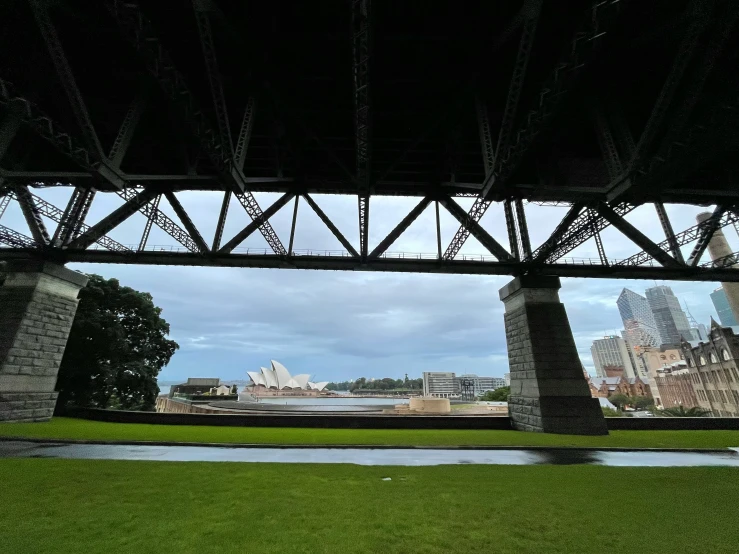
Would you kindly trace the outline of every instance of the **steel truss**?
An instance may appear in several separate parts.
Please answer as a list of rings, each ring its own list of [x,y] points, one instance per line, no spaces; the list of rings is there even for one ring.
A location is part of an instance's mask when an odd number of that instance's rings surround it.
[[[369,217],[371,186],[370,97],[369,86],[369,69],[371,50],[371,0],[352,0],[353,77],[355,112],[354,122],[355,126],[356,160],[356,179],[358,191],[358,205],[360,248],[361,256],[366,259],[368,248]]]
[[[568,275],[639,278],[643,275],[665,278],[708,280],[704,272],[735,271],[735,257],[701,264],[701,259],[714,230],[739,223],[736,208],[721,205],[709,219],[656,244],[623,218],[636,206],[624,203],[613,206],[601,203],[589,207],[581,203],[574,204],[549,238],[535,251],[521,237],[527,237],[523,203],[519,200],[510,203],[519,217],[510,219],[514,224],[513,232],[520,247],[518,258],[510,253],[480,224],[470,219],[455,200],[445,195],[424,197],[364,258],[309,194],[285,193],[253,221],[219,248],[210,248],[173,192],[148,188],[126,189],[118,193],[126,202],[91,227],[69,215],[85,211],[85,192],[75,188],[65,211],[30,192],[25,186],[16,186],[0,200],[0,208],[5,208],[12,199],[17,200],[24,214],[33,237],[25,237],[22,232],[4,227],[1,239],[8,248],[0,250],[0,259],[29,254],[29,248],[46,259],[67,259],[71,261],[106,259],[114,263],[166,263],[189,265],[237,265],[273,267],[275,258],[283,261],[281,267],[314,267],[318,269],[357,269],[353,264],[363,264],[381,271],[400,271],[399,267],[412,268],[414,258],[418,263],[414,271],[428,271],[428,261],[434,261],[441,268],[432,271],[470,273],[485,272],[538,273]],[[445,259],[441,251],[433,255],[402,254],[403,263],[392,261],[395,255],[389,249],[432,202],[443,207],[480,242],[490,255],[462,257],[462,261]],[[301,196],[341,244],[344,250],[325,253],[332,260],[325,264],[308,262],[305,253],[292,249],[296,235],[297,201]],[[282,255],[268,251],[243,257],[241,243],[294,199],[289,247]],[[628,259],[617,261],[607,259],[599,234],[608,225],[612,225],[644,250]],[[106,235],[138,211],[147,217],[141,240],[137,246],[126,246]],[[183,247],[165,247],[171,252],[159,258],[153,257],[147,242],[152,225],[160,226]],[[571,260],[564,257],[572,250],[595,236],[599,259],[591,260]],[[164,195],[183,224],[183,229],[162,212],[158,205]],[[694,252],[686,262],[671,255],[672,248],[695,243]],[[41,216],[58,224],[52,238],[40,228]],[[735,275],[719,274],[722,279],[739,280],[739,270]],[[435,233],[440,243],[439,219],[437,214]],[[192,255],[201,256],[202,262],[193,262]],[[571,269],[574,264],[588,269]],[[223,212],[212,216],[222,219]],[[336,262],[333,257],[340,257],[344,261]],[[476,269],[468,267],[474,261]]]
[[[191,0],[186,13],[193,26],[172,27],[160,36],[145,14],[160,22],[154,2],[143,9],[133,0],[105,0],[107,23],[124,38],[141,78],[118,99],[129,104],[122,121],[92,118],[85,101],[96,110],[105,98],[84,98],[76,80],[55,25],[68,23],[66,12],[50,0],[31,0],[30,22],[40,32],[68,118],[53,101],[46,112],[29,99],[45,98],[34,90],[16,91],[9,81],[0,78],[0,218],[12,201],[18,203],[27,231],[0,226],[0,259],[38,258],[59,261],[461,273],[739,281],[735,255],[705,263],[705,250],[716,229],[738,224],[739,195],[726,186],[717,195],[704,183],[673,187],[705,173],[707,164],[739,146],[736,90],[714,90],[712,67],[727,63],[722,54],[739,19],[739,4],[689,0],[683,35],[674,41],[678,49],[664,83],[654,83],[660,92],[636,141],[607,91],[580,75],[591,68],[599,78],[606,72],[592,62],[610,32],[624,32],[612,24],[624,0],[594,0],[573,37],[558,37],[568,45],[554,69],[529,64],[535,48],[548,48],[551,30],[539,19],[543,0],[525,0],[514,19],[494,41],[496,54],[515,31],[520,35],[503,105],[487,106],[482,83],[497,80],[472,77],[463,99],[445,104],[454,108],[438,114],[425,106],[434,121],[426,132],[395,135],[384,131],[388,90],[380,79],[369,79],[387,53],[382,44],[373,51],[373,24],[380,42],[383,10],[371,11],[371,0],[347,0],[343,23],[343,81],[345,122],[330,126],[337,136],[316,136],[301,115],[304,104],[288,102],[283,114],[310,139],[289,146],[297,163],[266,174],[263,154],[251,154],[275,144],[274,134],[262,127],[262,119],[277,120],[276,98],[285,90],[249,90],[264,77],[257,68],[241,67],[228,48],[218,52],[218,0]],[[592,100],[592,118],[608,178],[577,186],[562,184],[557,175],[542,174],[528,183],[514,182],[523,163],[545,155],[546,138],[558,114],[566,115],[567,100],[581,85]],[[157,161],[134,175],[121,169],[137,163],[127,152],[141,150],[133,138],[148,109],[159,109],[163,104],[187,132],[194,159],[181,172]],[[369,245],[369,212],[372,195],[410,196],[418,202],[376,245]],[[320,254],[295,250],[299,204],[315,212],[344,250]],[[393,254],[391,248],[432,202],[435,209],[435,254]],[[358,202],[359,241],[353,245],[315,201],[321,193],[352,195]],[[569,206],[566,215],[544,243],[532,249],[525,204],[550,203]],[[183,191],[219,192],[220,210],[213,214],[215,233],[205,238],[181,201]],[[719,206],[709,219],[676,234],[663,204],[674,202]],[[37,135],[64,156],[65,171],[52,171],[59,158],[53,151],[40,171],[18,162],[25,147],[12,141]],[[666,240],[654,243],[625,218],[644,203],[653,203]],[[624,260],[609,259],[601,232],[612,225],[642,251]],[[192,49],[177,50],[179,36],[199,41],[206,71],[181,71],[173,61]],[[138,244],[124,245],[108,235],[137,212],[146,217]],[[93,201],[105,194],[116,194],[124,202],[92,226],[85,222]],[[497,237],[481,225],[482,216],[493,202],[502,204],[507,236]],[[223,235],[234,197],[251,219],[250,223],[230,237]],[[66,206],[56,207],[31,191],[35,188],[67,186],[73,190]],[[284,246],[269,220],[291,202],[292,224]],[[442,205],[461,226],[446,249],[442,250],[440,209]],[[154,224],[180,244],[163,252],[149,243]],[[598,259],[571,262],[568,253],[593,238]],[[331,170],[324,173],[304,161],[318,148],[329,154]],[[259,230],[270,249],[244,253],[243,241]],[[474,236],[490,255],[458,255],[469,234]],[[255,191],[280,194],[264,211],[254,197]],[[480,153],[469,120],[475,97]],[[469,213],[456,202],[456,197],[476,198]],[[438,131],[439,123],[454,118],[453,133]],[[607,64],[616,54],[612,39],[604,51]],[[501,117],[491,129],[487,108]],[[589,147],[576,154],[597,162]],[[695,244],[687,261],[679,249]],[[83,90],[88,91],[83,73],[76,74]],[[267,108],[255,120],[257,105]],[[50,112],[72,128],[65,130]],[[156,174],[157,166],[175,174]],[[166,216],[167,202],[176,215]],[[731,165],[719,169],[732,176]],[[430,160],[442,152],[445,160]]]

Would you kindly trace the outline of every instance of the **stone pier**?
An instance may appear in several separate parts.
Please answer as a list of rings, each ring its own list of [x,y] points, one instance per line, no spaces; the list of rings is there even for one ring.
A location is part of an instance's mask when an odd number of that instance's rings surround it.
[[[58,372],[77,307],[79,290],[87,284],[87,277],[58,265],[44,262],[12,262],[3,267],[6,277],[0,288],[0,421],[46,421],[52,416],[58,394],[55,390]]]
[[[509,413],[514,429],[529,431],[570,434],[603,435],[609,433],[598,400],[591,397],[579,358],[565,309],[558,296],[559,278],[544,276],[523,276],[515,279],[500,290],[500,297],[505,305],[505,322],[511,381],[511,391],[509,401]]]

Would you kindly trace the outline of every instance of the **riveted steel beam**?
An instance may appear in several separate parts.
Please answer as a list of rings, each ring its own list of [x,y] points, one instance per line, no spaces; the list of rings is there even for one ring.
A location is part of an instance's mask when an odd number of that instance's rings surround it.
[[[660,248],[640,231],[618,214],[608,205],[602,203],[595,206],[596,211],[607,221],[635,243],[651,254],[653,258],[665,267],[679,267],[682,265]]]
[[[423,212],[431,201],[431,198],[425,197],[418,203],[374,249],[369,255],[369,258],[376,258],[382,255]]]
[[[41,245],[49,245],[51,242],[51,238],[47,230],[38,208],[33,198],[26,185],[16,185],[13,189],[16,198],[20,206],[25,219],[34,239],[35,242]]]
[[[185,227],[190,236],[197,246],[200,251],[205,253],[209,252],[209,248],[184,208],[176,197],[174,193],[170,191],[166,191],[164,194],[177,215]]]
[[[26,249],[30,249],[39,248],[39,245],[32,238],[0,224],[0,244],[4,244],[11,248]],[[0,259],[2,259],[2,255],[0,252]]]
[[[238,246],[249,236],[261,226],[267,224],[269,218],[273,216],[280,209],[292,199],[295,193],[289,192],[283,195],[250,223],[234,236],[234,237],[218,250],[219,254],[228,253]],[[288,253],[284,249],[280,254],[284,256]]]
[[[348,252],[354,257],[359,257],[359,254],[356,250],[325,213],[315,202],[309,194],[304,194],[303,197],[316,214]]]
[[[475,221],[469,217],[467,213],[451,197],[443,196],[438,200],[456,220],[457,219],[461,225],[466,227],[472,235],[489,251],[501,261],[511,261],[515,259],[491,236]]]
[[[150,189],[146,189],[134,194],[125,203],[100,221],[88,229],[78,237],[69,243],[69,249],[85,249],[105,235],[146,205],[156,196],[156,192]]]

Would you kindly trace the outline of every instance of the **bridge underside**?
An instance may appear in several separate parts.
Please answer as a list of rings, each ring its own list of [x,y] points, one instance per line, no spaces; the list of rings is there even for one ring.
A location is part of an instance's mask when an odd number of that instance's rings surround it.
[[[66,264],[72,262],[514,275],[739,281],[736,255],[729,250],[708,260],[705,251],[719,229],[739,224],[738,148],[739,144],[739,3],[728,0],[574,0],[566,3],[547,0],[412,3],[363,0],[316,2],[227,2],[223,0],[183,0],[176,4],[147,0],[9,0],[0,10],[0,261]],[[427,208],[435,212],[435,253],[394,255],[391,248]],[[341,247],[338,251],[295,249],[298,206],[315,214]],[[383,216],[379,196],[415,197],[417,204],[380,240],[370,237],[370,214]],[[351,233],[323,210],[318,195],[348,195],[355,206]],[[666,209],[677,203],[704,206],[712,215],[677,233]],[[218,208],[207,212],[209,231],[182,198],[194,193],[220,196]],[[532,206],[561,206],[559,221],[537,246],[531,237],[547,223],[532,216]],[[632,215],[649,204],[663,235],[647,237]],[[123,224],[144,215],[135,245],[113,237]],[[620,260],[608,255],[613,241],[633,243],[635,254]],[[280,210],[292,210],[292,227],[280,235],[271,224]],[[594,244],[597,258],[574,262],[567,256],[585,243]],[[440,218],[450,216],[457,230],[451,240],[442,242]],[[150,245],[151,229],[163,231],[172,241],[166,247]],[[70,191],[66,204],[56,205],[45,195],[62,187]],[[461,250],[471,235],[485,252],[471,257]],[[268,246],[260,252],[244,246],[249,237],[261,235]],[[256,193],[272,193],[277,197],[269,206],[258,203]],[[245,213],[247,223],[235,232],[226,225]],[[87,217],[113,196],[118,205]],[[482,216],[497,211],[498,231]]]

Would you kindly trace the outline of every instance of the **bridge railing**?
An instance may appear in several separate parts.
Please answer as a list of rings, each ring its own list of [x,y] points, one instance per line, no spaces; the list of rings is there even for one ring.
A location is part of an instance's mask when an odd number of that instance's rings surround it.
[[[331,257],[352,258],[352,254],[344,250],[316,249],[294,249],[292,256],[321,257]],[[434,260],[438,260],[438,253],[400,252],[389,251],[380,255],[378,259]],[[194,254],[182,245],[147,245],[143,252],[156,252],[190,254]],[[556,260],[557,264],[573,265],[602,266],[599,258],[565,257]],[[247,247],[237,247],[232,250],[232,254],[263,256],[275,255],[271,248]],[[455,261],[482,262],[493,263],[498,260],[492,255],[478,254],[459,254],[455,257]],[[649,259],[640,265],[655,267],[660,267],[659,263]],[[97,244],[93,244],[86,250],[106,250],[105,248]],[[138,251],[138,245],[127,245],[133,252]],[[615,266],[619,260],[613,259],[609,262]]]

